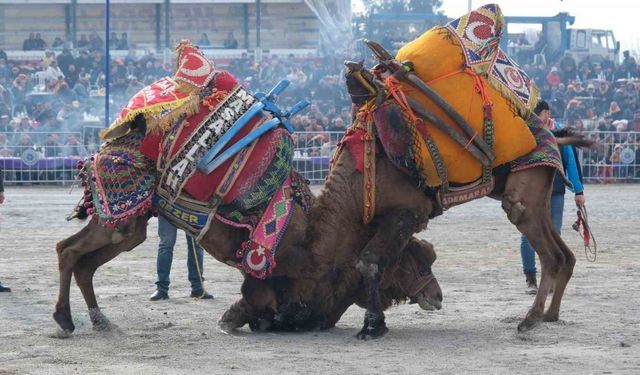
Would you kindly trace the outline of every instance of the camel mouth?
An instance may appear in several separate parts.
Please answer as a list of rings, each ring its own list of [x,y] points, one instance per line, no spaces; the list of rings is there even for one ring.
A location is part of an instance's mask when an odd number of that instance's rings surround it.
[[[424,298],[420,297],[417,301],[420,308],[426,311],[431,311],[440,310],[442,307],[442,303],[436,298],[428,297]]]

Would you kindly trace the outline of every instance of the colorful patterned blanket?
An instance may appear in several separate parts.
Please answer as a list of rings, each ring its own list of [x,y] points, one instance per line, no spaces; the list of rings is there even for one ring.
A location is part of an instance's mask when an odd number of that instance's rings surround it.
[[[140,148],[144,135],[136,132],[112,141],[104,145],[100,151],[80,165],[80,176],[85,189],[83,201],[80,208],[90,215],[96,214],[105,226],[113,227],[125,223],[129,218],[145,213],[151,206],[156,180],[154,165],[153,161],[142,154]]]
[[[536,148],[531,152],[511,162],[511,171],[515,172],[535,167],[546,166],[555,168],[564,176],[564,171],[561,157],[558,145],[555,137],[551,131],[545,127],[537,124],[530,124],[529,127],[536,140]]]
[[[517,106],[522,116],[526,117],[533,109],[537,103],[539,96],[537,87],[522,68],[503,51],[499,47],[504,25],[504,18],[500,8],[497,4],[487,4],[449,23],[446,27],[462,47],[466,64],[479,74],[486,74],[489,79],[489,83],[497,90],[501,92]]]

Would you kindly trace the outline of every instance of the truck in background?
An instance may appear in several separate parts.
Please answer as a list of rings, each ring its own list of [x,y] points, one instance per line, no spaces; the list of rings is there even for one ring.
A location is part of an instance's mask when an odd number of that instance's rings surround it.
[[[575,59],[579,61],[589,56],[592,62],[599,62],[607,58],[615,63],[619,62],[620,43],[616,40],[612,30],[592,29],[581,29],[569,28],[575,21],[575,17],[564,12],[551,17],[543,17],[529,16],[519,17],[509,16],[505,17],[504,34],[508,36],[502,40],[502,48],[511,52],[511,56],[515,57],[521,65],[533,63],[542,63],[558,61],[566,51],[570,52]],[[532,43],[528,41],[524,33],[509,33],[509,24],[513,25],[518,24],[541,25],[541,29],[536,41]]]

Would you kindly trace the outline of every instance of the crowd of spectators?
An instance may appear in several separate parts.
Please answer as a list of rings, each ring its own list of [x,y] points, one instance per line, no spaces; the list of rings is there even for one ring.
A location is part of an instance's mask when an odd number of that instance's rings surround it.
[[[46,149],[46,156],[82,155],[95,151],[97,144],[96,130],[104,125],[104,97],[105,57],[101,47],[104,43],[96,33],[81,36],[76,49],[45,50],[41,61],[9,61],[4,51],[0,50],[0,156],[18,156],[27,148]],[[555,118],[565,124],[587,131],[597,131],[601,143],[611,145],[585,155],[585,164],[611,166],[620,162],[619,150],[639,150],[634,132],[640,132],[640,69],[634,58],[626,51],[622,63],[618,65],[606,58],[593,63],[589,58],[578,61],[568,53],[555,64],[523,65],[525,69],[541,89],[541,96],[551,104]],[[268,55],[256,64],[253,57],[244,52],[239,58],[215,63],[219,67],[229,70],[251,91],[268,90],[285,77],[292,83],[280,100],[283,105],[290,105],[300,98],[309,98],[313,103],[307,111],[293,119],[299,148],[308,149],[311,156],[328,156],[350,121],[350,102],[341,76],[343,60],[354,57],[334,52],[324,56],[311,55],[303,57]],[[152,53],[138,56],[135,49],[130,49],[127,33],[112,33],[110,41],[111,48],[128,50],[126,56],[111,60],[110,83],[111,117],[136,93],[154,80],[172,73],[174,63]],[[39,34],[32,34],[25,42],[25,50],[48,48]],[[225,48],[236,48],[238,42],[230,32],[225,41]],[[629,176],[619,168],[610,168],[613,177]],[[206,46],[209,36],[202,34],[200,42]],[[64,147],[79,142],[85,147]],[[608,174],[597,169],[587,173]],[[640,164],[640,150],[634,162]]]
[[[594,150],[588,150],[583,153],[584,172],[586,176],[604,180],[612,178],[640,177],[640,169],[632,171],[624,165],[640,164],[640,137],[635,133],[640,132],[640,68],[629,52],[625,51],[623,55],[623,61],[618,65],[606,57],[596,62],[587,57],[578,61],[568,52],[555,64],[524,65],[523,67],[540,88],[542,97],[550,103],[555,119],[562,123],[590,133],[592,137],[597,137],[600,145]],[[620,158],[626,152],[626,158]],[[635,157],[631,157],[630,153],[635,153]]]
[[[38,34],[34,32],[24,43],[25,50],[44,50],[41,60],[11,61],[0,49],[0,156],[20,156],[28,147],[38,151],[44,146],[46,156],[66,156],[70,152],[83,154],[96,150],[96,130],[104,125],[104,102],[105,58],[102,47],[104,43],[96,33],[81,36],[76,49],[63,48],[59,51],[51,50]],[[250,90],[268,90],[284,77],[292,82],[280,99],[283,105],[290,105],[300,98],[310,98],[314,104],[303,114],[294,118],[293,124],[298,132],[343,131],[349,122],[350,104],[341,77],[343,56],[332,55],[321,57],[314,55],[302,57],[269,55],[256,64],[253,57],[244,52],[239,58],[221,62],[218,66],[231,72]],[[132,47],[124,57],[112,59],[110,66],[110,114],[111,118],[140,89],[161,77],[172,74],[174,63],[152,53],[141,56]],[[306,140],[306,136],[298,137],[301,145],[335,144],[338,136],[315,135]],[[128,49],[128,39],[126,34],[111,33],[110,44],[112,49]],[[230,32],[224,42],[225,48],[237,48],[238,42]],[[79,138],[86,148],[64,147]],[[207,45],[208,37],[203,33],[201,42]]]

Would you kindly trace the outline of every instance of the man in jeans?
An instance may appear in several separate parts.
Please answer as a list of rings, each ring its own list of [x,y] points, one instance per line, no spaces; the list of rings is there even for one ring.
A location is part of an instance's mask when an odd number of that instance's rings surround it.
[[[560,151],[565,174],[573,186],[573,191],[575,195],[575,202],[577,206],[583,206],[585,202],[583,190],[582,177],[578,161],[572,146],[560,146]],[[563,220],[564,196],[566,190],[563,177],[556,170],[553,182],[553,186],[550,205],[552,222],[556,232],[560,234]],[[533,295],[537,293],[537,289],[535,251],[525,236],[521,235],[521,257],[527,285],[526,293]],[[551,129],[555,129],[556,124],[551,118],[550,107],[546,101],[541,100],[534,109],[534,113],[539,116],[543,123]]]
[[[4,201],[4,194],[3,177],[3,173],[4,175],[2,168],[0,168],[0,203],[1,205]],[[2,285],[0,281],[0,292],[11,292],[11,289]]]
[[[160,215],[158,218],[158,234],[160,238],[157,260],[157,269],[158,281],[156,282],[157,288],[155,292],[150,298],[151,301],[165,300],[169,298],[168,292],[170,281],[170,273],[173,256],[173,252],[177,234],[177,228],[168,220]],[[188,269],[188,278],[191,284],[191,297],[199,299],[213,299],[213,296],[205,291],[202,285],[203,257],[203,249],[198,245],[193,237],[186,235],[188,251],[187,263]]]

